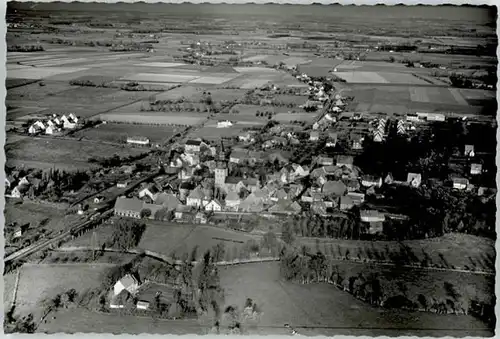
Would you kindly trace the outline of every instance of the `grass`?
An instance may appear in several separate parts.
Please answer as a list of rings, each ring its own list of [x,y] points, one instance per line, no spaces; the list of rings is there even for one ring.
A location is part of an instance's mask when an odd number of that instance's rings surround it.
[[[43,311],[43,301],[47,298],[52,298],[59,294],[63,293],[72,288],[73,288],[80,294],[87,290],[99,287],[104,273],[114,266],[111,264],[60,264],[56,265],[26,264],[21,269],[18,290],[16,300],[16,311],[23,314],[30,312],[39,312]]]
[[[127,137],[138,136],[145,136],[149,138],[152,143],[163,143],[173,135],[178,132],[176,128],[165,126],[151,126],[139,125],[117,124],[110,123],[103,125],[99,125],[95,127],[79,131],[73,134],[74,137],[98,141],[104,141],[118,143],[126,143]]]
[[[49,319],[47,322],[40,325],[37,332],[48,333],[99,333],[128,334],[142,334],[146,333],[153,334],[176,334],[180,335],[195,334],[207,334],[205,328],[199,326],[197,320],[155,320],[150,317],[140,317],[132,315],[112,314],[99,313],[80,308],[75,309],[66,309],[60,310],[55,314],[55,319]]]
[[[89,168],[91,164],[87,160],[92,157],[110,157],[115,154],[122,156],[138,155],[146,151],[144,149],[125,147],[120,147],[107,144],[98,144],[94,142],[89,142],[55,139],[25,139],[6,146],[6,157],[9,161],[16,160],[20,163],[26,162],[32,164],[36,163],[69,166],[79,168]]]
[[[494,270],[495,252],[493,241],[485,238],[462,234],[448,234],[439,238],[424,240],[412,240],[399,242],[389,241],[360,241],[329,239],[322,239],[318,241],[312,238],[297,238],[297,246],[306,245],[315,251],[320,251],[335,258],[343,258],[349,250],[349,257],[364,260],[390,261],[402,259],[408,264],[419,265],[426,259],[429,265],[447,268],[485,270],[490,271]],[[403,246],[407,246],[408,250],[404,252]]]
[[[357,335],[362,334],[373,335],[373,328],[378,329],[378,335],[417,334],[422,332],[411,328],[427,330],[434,335],[450,334],[457,327],[470,329],[470,332],[458,332],[457,336],[477,333],[473,330],[485,327],[481,322],[470,316],[439,315],[401,311],[390,311],[377,309],[365,304],[346,293],[326,284],[304,285],[282,281],[279,275],[279,263],[268,263],[248,264],[223,268],[220,272],[222,285],[225,291],[225,305],[236,305],[241,308],[246,298],[251,298],[262,308],[263,315],[259,326],[282,326],[286,323],[297,328],[298,332],[310,335],[337,334]],[[314,326],[318,327],[305,330],[299,329],[303,326]],[[435,329],[447,329],[444,333]],[[326,329],[320,327],[332,327]]]
[[[72,89],[72,86],[66,82],[54,81],[44,81],[45,86],[40,86],[39,83],[33,83],[18,87],[12,88],[7,90],[7,100],[42,100],[49,96],[50,96]]]
[[[233,247],[240,250],[246,241],[256,238],[255,236],[230,230],[207,226],[183,225],[155,225],[149,224],[144,233],[138,247],[168,255],[174,253],[179,258],[186,254],[190,254],[193,248],[197,246],[197,252],[199,256],[203,255],[205,251],[210,249],[219,243],[223,242],[227,251],[234,255]]]

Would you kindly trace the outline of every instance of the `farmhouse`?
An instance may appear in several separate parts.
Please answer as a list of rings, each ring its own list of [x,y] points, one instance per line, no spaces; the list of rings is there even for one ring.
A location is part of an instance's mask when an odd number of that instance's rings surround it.
[[[351,156],[342,155],[338,155],[336,159],[336,166],[341,167],[345,166],[346,167],[352,169],[353,167],[353,157]]]
[[[138,279],[134,275],[130,274],[126,274],[126,275],[116,282],[113,288],[114,295],[116,296],[122,292],[124,290],[125,290],[132,294],[132,295],[136,293],[140,287],[140,283]]]
[[[150,141],[148,138],[140,136],[135,136],[131,137],[128,137],[127,139],[127,143],[131,144],[144,145],[149,145]]]
[[[214,199],[209,202],[209,203],[205,205],[205,210],[208,211],[221,211],[222,209],[222,204],[216,199]]]
[[[377,187],[381,187],[382,185],[382,179],[383,178],[369,175],[366,175],[361,177],[361,182],[362,186],[366,187],[370,187],[374,186]]]
[[[482,164],[474,163],[472,165],[471,163],[470,174],[475,175],[481,174],[482,172]]]
[[[375,210],[364,210],[360,211],[360,218],[362,222],[372,223],[377,222],[384,222],[385,220],[385,215]]]
[[[230,120],[225,120],[223,121],[218,121],[217,124],[217,128],[227,128],[233,126],[232,122],[228,121]]]
[[[413,187],[417,188],[421,185],[422,179],[422,177],[420,173],[413,173],[409,172],[407,178],[407,184],[408,184]]]
[[[118,216],[129,217],[140,219],[141,217],[141,212],[144,202],[136,198],[119,197],[116,200],[114,208],[114,214]]]
[[[474,145],[465,145],[464,151],[464,155],[468,157],[474,157],[475,155],[474,149]]]
[[[185,146],[185,151],[188,152],[200,152],[202,147],[206,147],[208,146],[206,143],[199,139],[196,140],[190,139],[186,141]]]
[[[453,188],[455,189],[462,190],[466,189],[469,183],[468,179],[455,177],[456,178],[452,178]]]

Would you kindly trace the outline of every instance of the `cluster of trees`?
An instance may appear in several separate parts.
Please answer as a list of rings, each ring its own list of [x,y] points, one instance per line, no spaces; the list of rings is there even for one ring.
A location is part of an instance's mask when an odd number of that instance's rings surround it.
[[[35,323],[33,314],[31,312],[26,316],[22,317],[18,317],[14,315],[15,308],[11,307],[5,314],[4,323],[4,329],[5,333],[25,333],[30,334],[35,333],[37,327]]]
[[[262,311],[255,301],[250,298],[246,298],[242,311],[235,305],[230,305],[225,308],[220,321],[216,322],[214,329],[217,334],[223,333],[232,334],[243,334],[248,329],[257,327],[262,315]]]
[[[257,117],[261,116],[259,117],[267,117],[269,120],[272,119],[272,116],[277,114],[275,113],[277,112],[268,111],[262,112],[259,110],[257,110],[256,115]]]
[[[352,212],[352,213],[336,217],[322,217],[308,212],[304,215],[300,216],[289,216],[283,224],[282,233],[287,235],[287,239],[291,239],[296,235],[306,237],[320,237],[344,239],[360,239],[362,233],[360,224],[355,211]]]
[[[115,154],[113,156],[109,157],[90,157],[88,160],[89,163],[96,163],[105,168],[118,167],[130,162],[143,158],[146,153],[145,153],[134,156],[133,155],[121,157],[119,155]]]
[[[39,45],[9,45],[7,49],[8,52],[37,52],[44,51],[44,50],[43,46]]]
[[[139,243],[143,233],[146,227],[144,223],[126,218],[120,218],[115,221],[112,236],[103,244],[107,247],[116,247],[122,250],[125,250],[136,247]]]
[[[290,247],[283,248],[280,257],[280,275],[285,279],[299,282],[303,284],[314,283],[325,283],[334,284],[339,288],[372,305],[387,308],[393,308],[426,311],[437,313],[449,313],[466,314],[472,310],[470,300],[462,296],[454,285],[448,282],[444,282],[445,296],[428,296],[413,293],[404,282],[399,282],[396,289],[388,290],[389,284],[385,277],[377,273],[362,273],[352,274],[348,271],[341,270],[329,257],[325,257],[321,252],[314,253],[308,248],[304,246],[298,250]]]

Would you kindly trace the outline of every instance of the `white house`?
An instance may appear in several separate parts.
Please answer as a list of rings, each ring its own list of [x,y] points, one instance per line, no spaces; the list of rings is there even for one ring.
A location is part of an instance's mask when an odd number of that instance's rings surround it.
[[[137,137],[128,137],[127,139],[127,143],[134,144],[143,145],[147,145],[151,142],[150,141],[148,138],[140,136],[135,136]]]
[[[136,308],[140,310],[145,310],[149,309],[150,303],[147,301],[138,301],[136,305]]]
[[[208,211],[220,211],[222,210],[222,206],[220,202],[216,199],[214,199],[209,202],[209,203],[205,205],[205,210]]]
[[[39,127],[39,128],[43,130],[45,129],[45,125],[40,121],[37,121],[33,124],[35,125]]]
[[[68,119],[64,114],[61,119],[63,123],[63,128],[70,129],[74,129],[76,127],[76,123],[74,123],[68,120]]]
[[[366,176],[362,176],[361,181],[362,186],[367,187],[373,187],[373,186],[377,187],[381,187],[382,185],[382,178],[368,175],[364,175]]]
[[[189,206],[197,207],[201,207],[204,199],[205,195],[199,187],[191,191],[187,198],[186,205]]]
[[[226,120],[222,121],[218,121],[217,126],[217,128],[227,128],[232,126],[233,125],[229,120]]]
[[[55,129],[54,125],[49,125],[45,130],[45,134],[50,135],[54,134],[55,130]]]
[[[453,178],[452,180],[453,184],[453,188],[456,189],[462,190],[466,189],[469,183],[468,179],[464,178]]]
[[[203,141],[199,140],[195,140],[189,139],[191,140],[187,140],[185,144],[185,151],[188,152],[199,152],[201,151],[201,147],[206,145]]]
[[[470,173],[473,175],[477,175],[482,173],[482,164],[474,163],[472,165],[471,163]]]
[[[119,294],[123,291],[121,290],[126,290],[132,294],[136,293],[140,285],[139,281],[133,276],[130,274],[126,274],[126,275],[116,282],[113,288],[113,291],[115,296]]]
[[[35,134],[39,131],[38,130],[37,126],[33,125],[31,125],[28,129],[28,133],[31,134]]]
[[[465,147],[464,152],[465,156],[470,157],[474,157],[475,155],[474,149],[474,145],[465,145]]]
[[[417,188],[421,185],[422,179],[422,178],[421,174],[417,173],[408,173],[407,179],[407,183],[413,187]]]
[[[360,212],[360,218],[362,222],[374,223],[375,222],[384,222],[385,220],[385,216],[384,214],[374,210],[363,210],[361,211]]]
[[[78,118],[72,113],[70,113],[69,116],[71,118],[74,123],[78,123]]]
[[[118,188],[126,188],[128,186],[128,182],[118,182],[117,185]]]

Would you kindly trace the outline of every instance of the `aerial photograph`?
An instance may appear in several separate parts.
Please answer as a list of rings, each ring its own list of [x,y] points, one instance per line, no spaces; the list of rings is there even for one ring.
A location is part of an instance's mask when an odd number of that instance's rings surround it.
[[[494,337],[495,331],[495,293],[497,81],[497,10],[495,6],[449,5],[436,6],[308,4],[199,4],[11,1],[6,3],[6,44],[4,260],[4,333],[205,334],[234,335],[321,335]]]

